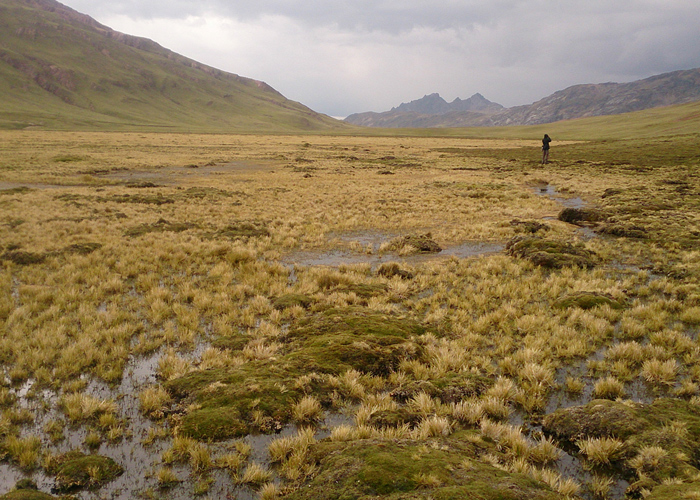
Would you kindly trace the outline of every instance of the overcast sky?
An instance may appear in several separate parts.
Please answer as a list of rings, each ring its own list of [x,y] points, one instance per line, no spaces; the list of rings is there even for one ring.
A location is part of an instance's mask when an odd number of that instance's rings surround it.
[[[210,66],[268,83],[287,97],[331,116],[345,116],[355,112],[382,111],[436,92],[450,102],[457,97],[465,99],[478,92],[490,100],[508,107],[531,103],[562,89],[580,83],[627,82],[674,70],[700,67],[700,0],[149,0],[60,0],[67,5],[116,30],[151,39],[169,49]]]

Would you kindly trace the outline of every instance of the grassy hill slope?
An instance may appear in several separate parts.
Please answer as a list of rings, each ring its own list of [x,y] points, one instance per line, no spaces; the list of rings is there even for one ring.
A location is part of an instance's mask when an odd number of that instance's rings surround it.
[[[510,138],[514,139],[531,138],[541,138],[545,132],[558,140],[581,140],[590,141],[657,138],[668,136],[694,136],[700,140],[700,102],[657,108],[623,114],[568,120],[540,125],[487,127],[414,129],[383,129],[375,128],[362,130],[371,135],[384,136],[418,136],[492,138]]]
[[[149,40],[118,33],[53,0],[0,0],[0,101],[0,128],[17,128],[36,127],[55,129],[149,130],[215,132],[266,131],[317,131],[347,127],[339,122],[286,98],[265,83],[217,70],[174,53]]]

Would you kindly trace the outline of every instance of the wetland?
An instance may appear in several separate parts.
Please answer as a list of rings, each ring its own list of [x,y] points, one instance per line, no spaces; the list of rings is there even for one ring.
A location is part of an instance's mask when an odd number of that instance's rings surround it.
[[[230,499],[409,498],[559,499],[692,498],[700,495],[700,263],[700,165],[695,136],[660,139],[554,143],[549,165],[539,165],[539,140],[402,137],[162,134],[13,131],[0,133],[0,498]]]

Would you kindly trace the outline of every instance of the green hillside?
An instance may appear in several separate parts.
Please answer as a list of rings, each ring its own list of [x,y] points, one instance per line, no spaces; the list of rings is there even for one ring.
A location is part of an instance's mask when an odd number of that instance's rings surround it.
[[[663,107],[616,115],[575,119],[539,125],[517,126],[456,128],[405,129],[371,128],[362,129],[368,134],[379,136],[424,136],[447,137],[494,138],[517,139],[539,137],[546,133],[560,140],[583,140],[590,141],[658,138],[666,136],[679,136],[700,137],[700,102]]]
[[[318,131],[348,126],[288,99],[264,83],[211,68],[174,53],[151,41],[118,33],[75,11],[52,0],[0,0],[0,128],[15,128],[133,130],[218,132],[265,131]]]

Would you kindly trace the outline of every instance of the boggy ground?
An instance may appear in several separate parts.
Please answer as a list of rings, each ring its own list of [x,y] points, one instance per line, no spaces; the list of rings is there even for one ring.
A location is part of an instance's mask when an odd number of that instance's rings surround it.
[[[538,165],[538,141],[300,136],[225,136],[6,132],[0,143],[0,368],[0,494],[8,498],[47,498],[53,495],[125,498],[259,497],[264,498],[540,498],[691,497],[700,491],[700,441],[695,414],[700,404],[700,288],[698,159],[692,136],[666,140],[558,144],[547,167]],[[489,251],[472,257],[449,256],[449,249],[468,244]],[[326,266],[306,265],[299,255],[333,255]],[[565,198],[577,199],[578,212],[559,215]],[[571,473],[565,461],[581,465]]]

